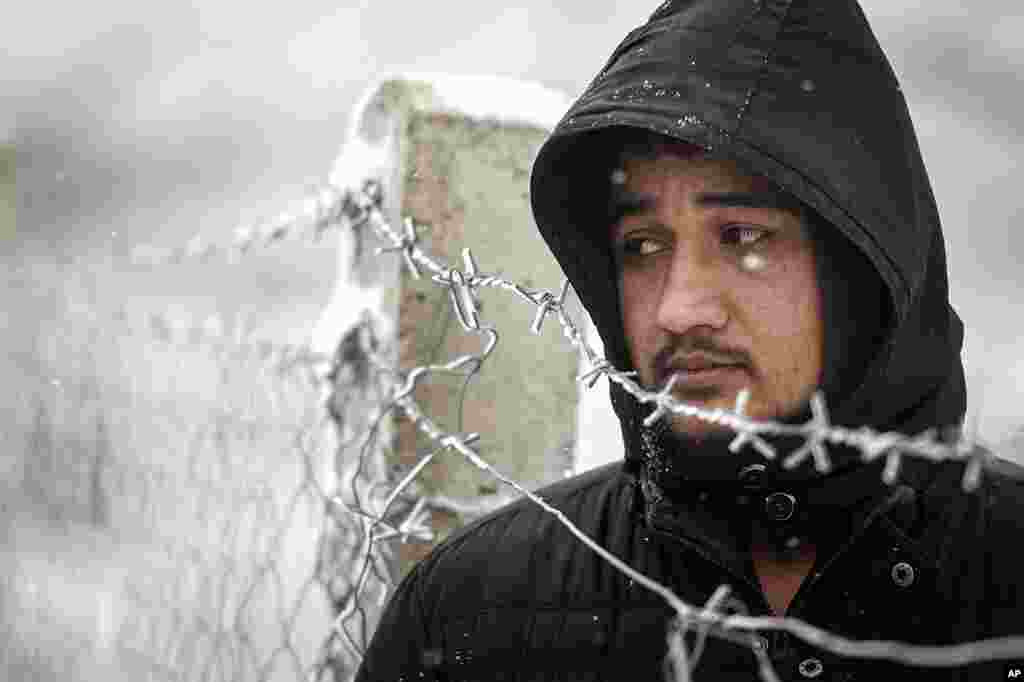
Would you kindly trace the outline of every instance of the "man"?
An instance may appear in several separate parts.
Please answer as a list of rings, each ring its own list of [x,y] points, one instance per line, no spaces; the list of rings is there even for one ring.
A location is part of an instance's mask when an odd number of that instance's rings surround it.
[[[811,417],[810,398],[821,390],[833,424],[912,434],[959,429],[965,409],[961,322],[948,303],[944,246],[936,207],[899,84],[854,0],[669,0],[626,39],[541,148],[531,178],[533,210],[543,236],[596,323],[611,363],[653,390],[672,383],[674,397],[700,407],[733,409],[744,388],[750,417],[801,425]],[[730,610],[797,618],[847,638],[939,645],[1024,633],[1024,572],[1012,546],[1024,527],[1024,481],[1021,468],[993,458],[976,493],[961,490],[964,463],[932,464],[906,456],[895,479],[883,481],[884,458],[865,465],[853,448],[828,446],[830,469],[822,473],[809,460],[790,470],[780,463],[803,442],[795,437],[770,439],[781,456],[768,461],[754,448],[728,449],[735,435],[694,417],[668,416],[645,426],[650,409],[613,382],[610,394],[624,434],[626,460],[556,484],[539,494],[598,543],[690,604],[704,604],[722,584],[731,588]],[[524,499],[452,535],[402,582],[382,618],[357,680],[534,680],[663,679],[670,608],[580,543],[552,516]],[[764,630],[756,641],[781,679],[1003,679],[1003,661],[948,668],[910,668],[888,660],[847,658],[780,631]],[[747,639],[711,637],[694,672],[697,680],[755,680],[758,664]]]

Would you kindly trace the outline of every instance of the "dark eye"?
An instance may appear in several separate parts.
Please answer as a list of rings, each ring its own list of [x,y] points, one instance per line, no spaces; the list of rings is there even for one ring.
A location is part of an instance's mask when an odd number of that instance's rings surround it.
[[[721,235],[722,242],[731,246],[749,246],[759,241],[768,235],[770,231],[754,227],[743,225],[730,225],[723,229]]]
[[[626,257],[633,256],[648,256],[659,252],[664,248],[660,241],[646,237],[638,237],[626,239],[621,243],[620,248],[622,255]]]

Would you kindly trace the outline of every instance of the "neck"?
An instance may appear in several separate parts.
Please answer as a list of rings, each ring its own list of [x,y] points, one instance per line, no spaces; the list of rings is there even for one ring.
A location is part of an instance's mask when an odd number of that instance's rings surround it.
[[[784,616],[803,582],[812,569],[817,558],[817,548],[812,544],[808,543],[780,552],[776,546],[758,540],[754,538],[751,545],[751,560],[767,602],[776,616]]]

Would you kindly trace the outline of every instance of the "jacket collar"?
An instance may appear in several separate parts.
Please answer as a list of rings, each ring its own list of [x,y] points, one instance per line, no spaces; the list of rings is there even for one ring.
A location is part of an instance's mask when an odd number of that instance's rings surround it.
[[[670,536],[745,582],[758,585],[750,557],[750,538],[755,523],[776,531],[780,543],[794,536],[814,543],[818,549],[817,570],[822,570],[864,536],[869,534],[911,563],[941,569],[939,557],[924,544],[912,538],[912,530],[920,519],[920,501],[936,477],[936,467],[917,461],[903,462],[898,483],[889,486],[881,480],[883,461],[867,465],[859,465],[809,486],[787,485],[774,486],[750,485],[743,488],[679,485],[674,481],[666,489],[655,467],[643,466],[636,478],[636,513],[639,520],[649,530]],[[793,496],[794,515],[788,521],[778,522],[764,517],[766,500],[776,493]]]

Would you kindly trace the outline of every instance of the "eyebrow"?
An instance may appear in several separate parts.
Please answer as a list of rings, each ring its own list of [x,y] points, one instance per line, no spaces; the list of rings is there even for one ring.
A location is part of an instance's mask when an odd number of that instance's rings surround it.
[[[698,196],[697,202],[698,206],[719,207],[764,208],[787,210],[792,210],[799,207],[799,203],[791,197],[783,193],[771,191],[754,192],[705,193]]]
[[[784,193],[771,191],[760,191],[756,192],[738,192],[704,193],[697,195],[697,206],[712,208],[742,208],[792,210],[799,210],[800,206],[798,201]],[[640,194],[623,190],[614,191],[611,200],[611,216],[615,223],[627,216],[640,214],[652,207],[655,199],[649,195]]]

